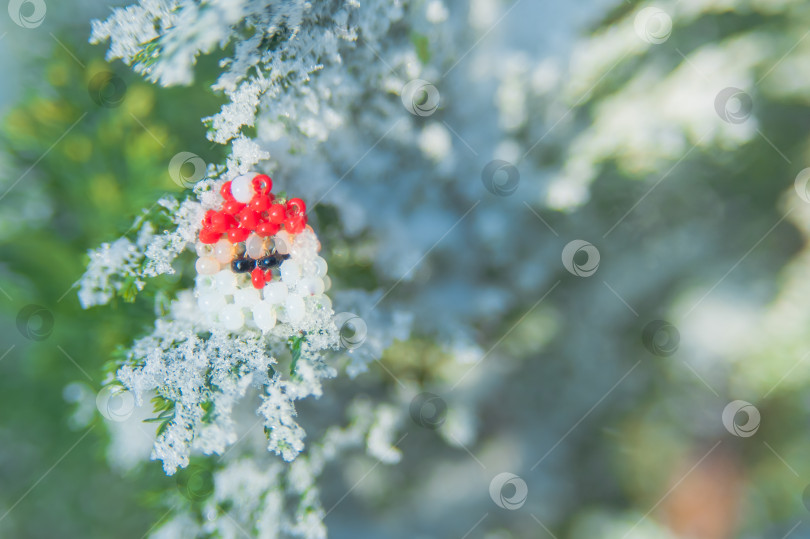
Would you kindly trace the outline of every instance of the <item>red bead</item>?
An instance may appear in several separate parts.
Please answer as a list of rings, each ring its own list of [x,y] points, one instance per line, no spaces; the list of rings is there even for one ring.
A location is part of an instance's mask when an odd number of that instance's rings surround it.
[[[203,218],[202,223],[203,227],[210,227],[212,222],[212,218],[215,213],[216,215],[216,210],[208,210],[205,214]]]
[[[246,205],[237,201],[233,200],[229,200],[223,204],[222,211],[230,215],[234,215],[244,209]]]
[[[228,240],[232,243],[239,243],[245,241],[248,237],[250,233],[250,230],[242,227],[236,227],[230,229],[227,234]]]
[[[286,209],[284,205],[280,204],[272,204],[269,208],[267,212],[268,216],[267,218],[270,223],[279,224],[283,223],[283,222],[286,217]]]
[[[251,273],[251,280],[254,288],[258,289],[262,289],[265,285],[265,275],[262,269],[256,267]]]
[[[200,241],[204,244],[212,244],[217,243],[220,239],[223,233],[214,231],[209,228],[202,228],[199,234]]]
[[[223,184],[220,191],[221,194],[226,201],[233,201],[234,199],[231,192],[231,180]]]
[[[241,227],[251,230],[255,229],[259,225],[260,221],[260,215],[256,212],[248,208],[245,208],[236,215],[236,217],[239,221]]]
[[[286,231],[292,234],[297,234],[303,231],[306,225],[306,220],[305,216],[301,215],[295,215],[285,219],[284,223],[284,227]]]
[[[263,174],[259,174],[253,178],[252,182],[255,192],[265,195],[271,191],[272,187],[272,181],[270,177]]]
[[[275,235],[281,229],[281,225],[264,221],[259,224],[256,228],[257,234],[262,237],[267,237]]]
[[[267,270],[264,275],[265,281],[265,283],[268,283],[272,281],[273,277],[272,271],[271,270]]]
[[[223,212],[214,212],[214,214],[211,218],[210,223],[210,228],[221,233],[225,233],[237,223],[234,217]]]
[[[271,203],[271,199],[267,195],[257,194],[252,199],[247,206],[252,210],[260,213],[266,211],[270,207]]]
[[[288,212],[294,215],[299,214],[304,214],[306,211],[306,206],[303,200],[299,198],[291,198],[287,203],[287,208]]]

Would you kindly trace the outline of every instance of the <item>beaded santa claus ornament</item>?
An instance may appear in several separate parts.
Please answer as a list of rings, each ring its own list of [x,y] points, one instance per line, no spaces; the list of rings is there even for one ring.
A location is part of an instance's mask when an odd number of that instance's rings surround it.
[[[199,308],[212,317],[212,322],[232,331],[248,326],[267,332],[273,328],[279,318],[294,326],[307,315],[308,304],[331,308],[331,301],[323,294],[329,284],[326,261],[318,255],[321,246],[312,228],[307,225],[306,204],[300,199],[273,195],[271,178],[265,174],[249,173],[222,184],[220,192],[223,200],[221,208],[208,210],[203,219],[196,246],[198,257],[195,268],[199,274],[197,292]]]

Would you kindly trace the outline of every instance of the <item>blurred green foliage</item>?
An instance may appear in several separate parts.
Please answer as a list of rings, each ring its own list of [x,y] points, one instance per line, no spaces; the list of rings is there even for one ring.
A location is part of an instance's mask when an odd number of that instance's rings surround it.
[[[4,409],[0,440],[0,506],[11,509],[0,515],[0,537],[141,537],[162,514],[149,492],[173,487],[174,479],[165,477],[158,464],[151,463],[124,477],[103,465],[107,436],[98,413],[88,427],[70,419],[75,407],[64,398],[65,386],[78,381],[96,392],[102,387],[104,364],[112,358],[116,346],[127,343],[153,321],[153,298],[146,294],[132,305],[116,300],[111,309],[81,310],[74,285],[85,269],[86,251],[125,232],[142,208],[149,208],[164,193],[184,190],[170,178],[167,167],[172,156],[181,151],[195,152],[207,161],[221,161],[222,149],[208,144],[200,118],[219,107],[219,99],[202,84],[190,89],[161,90],[133,76],[126,67],[109,65],[98,58],[100,52],[68,35],[61,38],[71,52],[55,44],[50,59],[29,69],[41,72],[42,85],[30,89],[3,120],[0,145],[11,158],[0,179],[5,213],[34,187],[45,194],[44,215],[21,215],[19,225],[0,229],[0,264],[2,359],[0,363],[0,408]],[[28,320],[17,318],[23,308],[31,304],[42,306],[48,313]],[[104,71],[112,73],[119,88],[98,87],[93,78]],[[34,338],[26,338],[17,325],[30,328]],[[122,96],[120,82],[126,85]]]

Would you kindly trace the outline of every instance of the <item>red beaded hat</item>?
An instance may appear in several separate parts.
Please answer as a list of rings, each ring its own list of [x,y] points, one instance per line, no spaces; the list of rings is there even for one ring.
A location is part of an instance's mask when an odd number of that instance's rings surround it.
[[[224,201],[220,210],[210,210],[205,213],[199,235],[200,244],[213,245],[225,239],[232,244],[244,243],[253,232],[261,238],[269,238],[283,230],[292,235],[302,232],[307,225],[306,206],[303,200],[296,198],[287,199],[277,198],[271,193],[272,181],[269,176],[262,174],[245,174],[223,184],[221,190]],[[241,257],[234,258],[231,263],[232,270],[237,273],[251,272],[251,279],[255,288],[260,289],[273,278],[270,268],[278,265],[283,257],[269,256],[260,260]]]

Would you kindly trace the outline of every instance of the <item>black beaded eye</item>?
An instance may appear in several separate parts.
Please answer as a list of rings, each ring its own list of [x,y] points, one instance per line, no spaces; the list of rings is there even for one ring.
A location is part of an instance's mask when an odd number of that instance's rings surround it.
[[[276,256],[269,256],[261,258],[257,261],[257,266],[263,270],[267,270],[277,266],[280,262]]]
[[[282,255],[278,253],[274,253],[276,254],[272,255],[258,259],[257,262],[257,266],[263,270],[267,270],[276,267],[286,260],[290,258],[289,254]]]
[[[248,258],[235,258],[231,263],[231,267],[234,273],[247,273],[252,271],[256,266],[256,261],[252,259]]]

